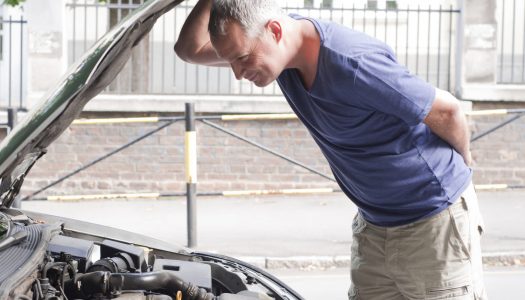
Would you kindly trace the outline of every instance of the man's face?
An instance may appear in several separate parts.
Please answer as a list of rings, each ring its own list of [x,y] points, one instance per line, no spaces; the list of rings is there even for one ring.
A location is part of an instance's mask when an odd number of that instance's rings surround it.
[[[261,36],[254,38],[248,38],[240,25],[236,22],[229,22],[226,26],[227,35],[215,38],[211,40],[213,46],[218,55],[229,63],[237,79],[240,80],[244,78],[252,82],[258,87],[262,87],[266,86],[276,79],[283,69],[279,63],[281,60],[278,54],[277,42],[271,37],[271,33],[265,31]]]

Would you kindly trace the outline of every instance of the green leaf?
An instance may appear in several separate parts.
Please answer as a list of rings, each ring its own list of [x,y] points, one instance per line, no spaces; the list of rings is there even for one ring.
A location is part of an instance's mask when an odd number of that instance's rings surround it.
[[[5,5],[14,6],[12,7],[17,6],[23,3],[26,0],[4,0],[3,3]]]
[[[13,6],[14,7],[22,4],[27,0],[4,0],[3,3],[5,5]],[[104,3],[108,0],[98,0],[98,2]]]

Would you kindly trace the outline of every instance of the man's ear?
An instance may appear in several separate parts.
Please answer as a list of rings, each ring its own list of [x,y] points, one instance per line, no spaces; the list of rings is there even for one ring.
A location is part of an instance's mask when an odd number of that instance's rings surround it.
[[[270,20],[267,24],[266,26],[269,31],[276,42],[280,42],[282,37],[282,28],[280,22],[276,20]]]

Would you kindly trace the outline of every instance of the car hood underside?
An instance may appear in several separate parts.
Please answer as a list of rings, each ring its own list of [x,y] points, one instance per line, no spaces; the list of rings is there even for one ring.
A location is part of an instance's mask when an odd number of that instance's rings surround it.
[[[111,83],[124,66],[131,55],[132,48],[138,44],[143,37],[147,35],[159,17],[179,4],[183,0],[150,0],[129,15],[96,42],[89,51],[74,64],[54,88],[50,89],[42,99],[0,144],[0,187],[1,207],[10,207],[22,184],[25,176],[38,158],[45,154],[47,148],[80,114],[85,104]]]

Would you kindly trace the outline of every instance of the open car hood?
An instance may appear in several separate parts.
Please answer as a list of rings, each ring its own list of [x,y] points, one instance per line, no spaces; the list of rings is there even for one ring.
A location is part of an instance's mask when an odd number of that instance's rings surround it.
[[[112,29],[96,42],[94,46],[88,51],[74,64],[60,81],[41,100],[0,144],[0,191],[1,207],[10,207],[15,197],[19,192],[25,176],[34,163],[46,152],[46,148],[78,117],[86,103],[107,87],[122,69],[131,55],[132,50],[151,29],[159,17],[184,0],[149,0],[121,21]]]

